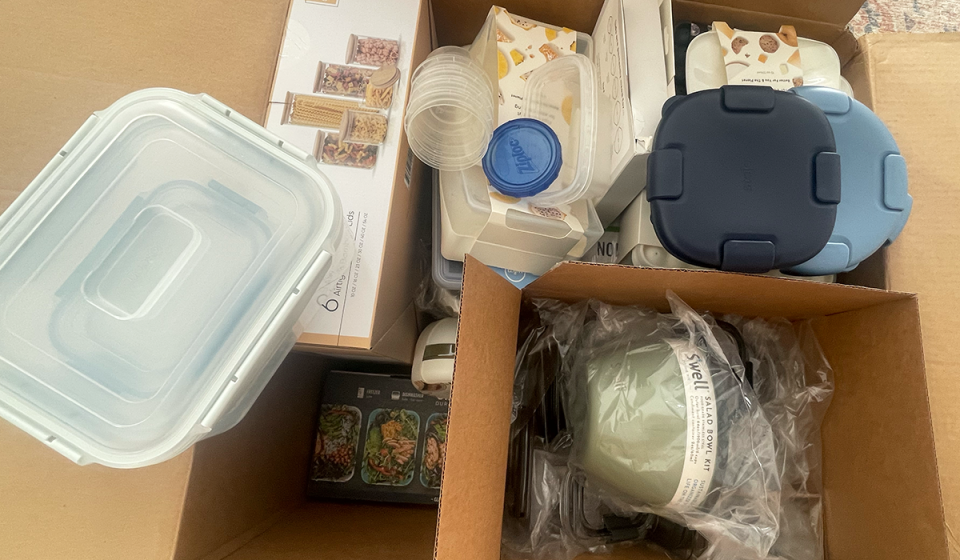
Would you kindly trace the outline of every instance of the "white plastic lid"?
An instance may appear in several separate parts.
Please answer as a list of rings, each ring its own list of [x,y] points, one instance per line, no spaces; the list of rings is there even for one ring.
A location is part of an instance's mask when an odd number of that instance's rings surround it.
[[[263,367],[283,352],[303,308],[329,265],[342,224],[340,204],[329,181],[317,170],[315,160],[209,97],[165,89],[149,89],[130,94],[90,118],[0,219],[0,415],[76,462],[122,467],[144,466],[170,458],[223,424],[224,417],[244,413],[253,389],[260,390],[273,371]]]
[[[686,57],[686,81],[688,94],[708,89],[715,89],[727,84],[727,73],[719,41],[714,30],[696,36],[688,46]],[[799,37],[798,42],[803,73],[804,85],[812,86],[817,85],[838,89],[842,89],[840,60],[835,50],[829,45],[815,40]]]
[[[593,63],[584,55],[573,54],[556,58],[531,72],[524,90],[524,102],[521,117],[538,119],[550,126],[559,138],[562,150],[562,164],[558,178],[545,190],[524,200],[543,206],[553,206],[570,203],[580,199],[595,196],[589,192],[592,184],[597,145],[598,113],[598,90],[596,74]]]

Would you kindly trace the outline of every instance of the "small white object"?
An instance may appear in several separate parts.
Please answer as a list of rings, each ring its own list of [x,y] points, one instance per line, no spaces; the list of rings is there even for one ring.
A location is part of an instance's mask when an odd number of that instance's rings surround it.
[[[343,235],[341,206],[334,190],[313,159],[207,95],[191,95],[171,89],[148,89],[129,94],[89,119],[0,218],[0,359],[0,415],[73,461],[125,468],[142,467],[172,458],[200,439],[232,427],[243,417],[296,340],[297,320],[322,282]]]
[[[720,43],[714,30],[697,36],[689,44],[686,57],[686,80],[688,93],[694,93],[702,90],[719,88],[727,83],[727,75]],[[840,60],[836,52],[831,46],[816,40],[799,37],[800,60],[803,70],[804,86],[823,86],[835,89],[842,89]]]
[[[417,342],[411,376],[413,384],[417,389],[426,394],[448,394],[451,383],[452,385],[458,332],[458,318],[446,318],[428,325],[421,334]]]
[[[553,59],[531,73],[525,86],[521,116],[544,122],[555,132],[561,145],[562,164],[558,178],[545,191],[524,199],[539,206],[552,206],[572,203],[581,199],[595,199],[604,195],[609,186],[607,170],[601,182],[601,174],[595,174],[600,110],[596,70],[592,61],[579,53]]]
[[[704,268],[690,264],[676,258],[663,247],[656,234],[652,223],[650,205],[644,190],[624,213],[620,221],[620,263],[632,266],[655,268],[699,270],[708,270]],[[817,276],[796,276],[784,274],[776,269],[763,274],[765,276],[791,278],[826,283],[835,282],[835,275]]]

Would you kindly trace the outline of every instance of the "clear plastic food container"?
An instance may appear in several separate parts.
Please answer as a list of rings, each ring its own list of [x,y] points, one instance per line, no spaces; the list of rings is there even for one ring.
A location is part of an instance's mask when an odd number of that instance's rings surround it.
[[[727,84],[727,74],[721,47],[715,30],[697,36],[689,44],[686,57],[686,80],[688,93],[693,93],[707,89],[715,89]],[[854,93],[848,82],[840,76],[841,67],[839,58],[835,50],[829,45],[815,40],[798,37],[804,85],[817,85],[842,90],[852,97]]]
[[[0,415],[73,461],[128,468],[157,463],[177,455],[199,439],[232,427],[242,418],[296,340],[298,319],[329,269],[344,229],[341,207],[332,185],[317,169],[315,160],[207,95],[190,95],[170,89],[149,89],[129,94],[87,120],[0,219],[0,309],[5,320],[0,337]]]
[[[514,203],[520,200],[486,190],[487,180],[479,165],[463,171],[441,171],[439,175],[441,210],[441,255],[450,261],[463,261],[467,253],[489,266],[540,276],[565,258],[580,258],[599,238],[604,231],[591,200],[580,200],[562,208],[532,208],[528,211],[510,207],[504,211],[495,211],[491,200],[497,196],[501,202]],[[567,215],[573,219],[557,219]]]
[[[398,65],[399,56],[399,44],[397,40],[372,37],[354,34],[350,36],[346,58],[346,63],[374,67],[378,67],[388,64]]]
[[[342,142],[369,144],[381,144],[386,138],[388,121],[386,117],[378,113],[351,110],[347,110],[343,115],[340,126],[340,138]]]
[[[562,160],[559,176],[546,190],[526,199],[538,205],[551,206],[570,203],[583,198],[595,199],[605,193],[592,190],[597,147],[597,135],[599,116],[598,88],[596,74],[593,63],[584,55],[574,54],[557,58],[534,70],[528,79],[524,92],[523,117],[535,119],[546,123],[555,133],[561,144]]]
[[[367,86],[371,76],[375,72],[371,69],[337,64],[326,64],[321,62],[318,69],[318,75],[314,92],[360,99],[365,97]]]

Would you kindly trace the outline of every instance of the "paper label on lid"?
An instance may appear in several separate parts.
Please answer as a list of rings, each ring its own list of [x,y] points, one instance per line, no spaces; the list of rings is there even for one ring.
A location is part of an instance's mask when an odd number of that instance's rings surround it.
[[[682,472],[678,488],[669,505],[685,508],[700,506],[709,492],[716,462],[717,448],[716,396],[712,379],[707,362],[702,352],[689,341],[671,340],[669,342],[675,353],[679,363],[685,391],[687,428],[685,454]]]
[[[778,90],[786,90],[803,85],[803,72],[797,35],[793,26],[783,25],[778,33],[764,32],[749,32],[730,28],[725,22],[714,22],[714,26],[726,67],[727,83],[731,85],[749,85],[768,86]]]
[[[521,116],[524,89],[530,73],[547,62],[557,57],[575,53],[577,49],[577,32],[571,29],[548,26],[511,14],[504,9],[496,6],[491,9],[491,15],[495,18],[497,50],[498,100],[498,125]]]

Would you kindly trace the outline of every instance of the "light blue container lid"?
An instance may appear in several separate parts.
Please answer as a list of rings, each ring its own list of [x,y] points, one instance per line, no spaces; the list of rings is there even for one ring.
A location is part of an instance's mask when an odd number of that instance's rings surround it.
[[[912,206],[912,199],[908,193],[906,164],[894,139],[882,121],[867,107],[840,91],[824,87],[801,87],[791,90],[817,105],[823,110],[832,126],[841,163],[841,201],[838,206],[835,226],[827,244],[815,257],[783,272],[801,275],[820,275],[833,274],[851,270],[885,244],[893,241],[904,227]]]

